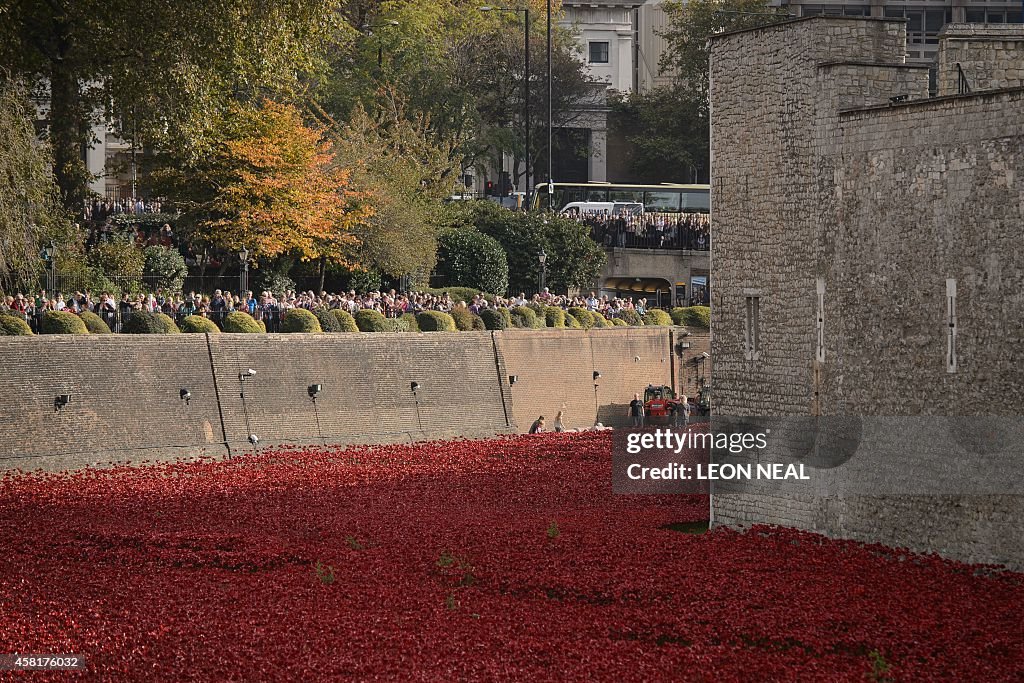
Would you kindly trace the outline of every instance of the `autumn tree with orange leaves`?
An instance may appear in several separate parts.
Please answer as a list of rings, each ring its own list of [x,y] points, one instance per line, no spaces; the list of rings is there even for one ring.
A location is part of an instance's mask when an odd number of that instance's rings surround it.
[[[245,245],[256,262],[277,259],[315,260],[338,265],[356,265],[357,229],[373,215],[362,194],[351,187],[350,173],[339,164],[322,129],[306,125],[298,108],[265,100],[260,106],[236,104],[224,119],[222,140],[209,158],[173,170],[171,175],[192,190],[188,212],[195,227],[195,236],[213,250],[235,251]]]

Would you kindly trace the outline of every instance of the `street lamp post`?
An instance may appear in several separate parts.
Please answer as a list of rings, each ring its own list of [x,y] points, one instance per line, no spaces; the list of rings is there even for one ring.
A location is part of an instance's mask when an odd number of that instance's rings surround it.
[[[43,254],[47,270],[47,292],[52,296],[56,288],[55,281],[55,261],[57,250],[55,243],[51,240],[48,245],[44,246],[43,250]]]
[[[240,294],[243,298],[248,290],[248,266],[250,257],[250,253],[243,244],[238,254],[241,262],[240,281]]]
[[[524,114],[523,112],[525,173],[524,190],[528,200],[530,189],[530,167],[531,163],[530,148],[530,58],[529,29],[530,25],[529,8],[510,8],[504,7],[482,6],[479,10],[483,12],[498,11],[523,12],[524,16],[524,73],[523,80]]]
[[[541,267],[539,294],[543,294],[545,286],[546,276],[546,263],[547,257],[546,252],[542,249],[538,255],[538,259]]]
[[[548,162],[547,175],[549,198],[550,203],[550,195],[553,191],[552,182],[553,168],[552,159],[553,121],[553,113],[552,95],[553,91],[552,82],[552,5],[551,0],[547,0],[547,100],[547,104]]]
[[[394,27],[400,26],[400,22],[394,20],[390,20],[383,24],[375,25],[363,25],[363,29],[368,35],[372,35],[374,29]],[[383,48],[381,36],[378,34],[378,53],[377,57],[378,65],[378,69],[382,71],[383,63]]]

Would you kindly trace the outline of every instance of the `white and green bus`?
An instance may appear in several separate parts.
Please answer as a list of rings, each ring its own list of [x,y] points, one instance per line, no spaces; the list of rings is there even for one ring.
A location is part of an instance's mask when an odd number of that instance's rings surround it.
[[[667,214],[676,213],[710,213],[710,186],[705,184],[624,184],[599,182],[577,183],[556,183],[551,184],[550,192],[548,183],[536,184],[530,208],[536,211],[550,210],[557,213],[572,202],[590,202],[643,204],[645,213]]]

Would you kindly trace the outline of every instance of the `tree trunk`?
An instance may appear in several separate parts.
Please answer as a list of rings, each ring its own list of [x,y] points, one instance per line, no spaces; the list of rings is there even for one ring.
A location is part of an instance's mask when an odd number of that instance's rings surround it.
[[[87,118],[83,108],[82,97],[77,75],[72,68],[68,56],[72,48],[72,42],[68,30],[58,29],[58,56],[50,62],[50,137],[54,158],[54,173],[64,206],[71,211],[80,212],[88,193],[87,169],[83,160],[83,148],[87,143]]]
[[[319,264],[319,283],[318,292],[324,291],[325,278],[326,268],[326,258],[321,256]]]

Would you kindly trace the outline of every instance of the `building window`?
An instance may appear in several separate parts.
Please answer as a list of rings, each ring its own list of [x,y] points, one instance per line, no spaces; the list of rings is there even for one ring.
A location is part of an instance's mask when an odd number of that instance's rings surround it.
[[[745,322],[745,358],[748,360],[758,360],[760,350],[759,333],[760,328],[759,321],[759,295],[746,295]]]
[[[589,62],[592,63],[605,64],[609,63],[609,54],[610,46],[609,42],[589,42]]]

